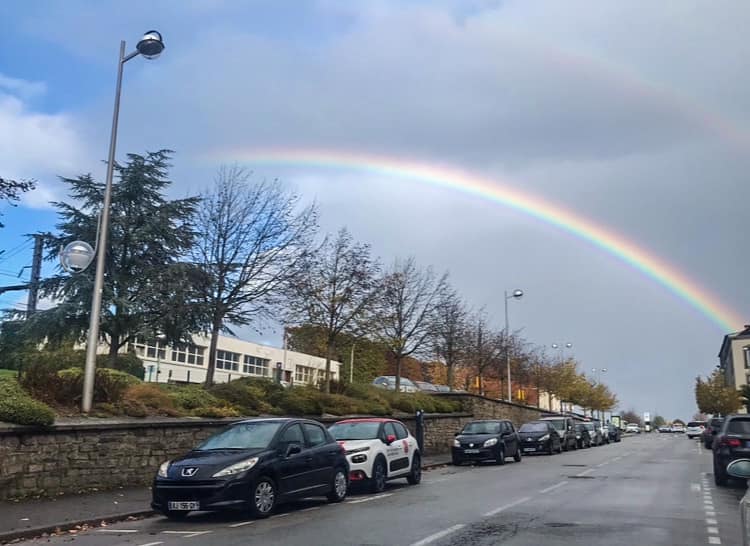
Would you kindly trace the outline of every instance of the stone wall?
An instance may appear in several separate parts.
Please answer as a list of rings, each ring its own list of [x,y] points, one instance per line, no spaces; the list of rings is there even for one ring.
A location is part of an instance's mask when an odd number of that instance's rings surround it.
[[[45,429],[0,424],[0,499],[36,496],[51,496],[61,493],[73,493],[92,488],[102,489],[149,484],[159,463],[184,453],[233,420],[185,419],[145,419],[141,420],[101,420],[61,424]],[[535,408],[500,402],[474,395],[446,393],[441,395],[460,400],[465,413],[455,414],[426,415],[425,422],[424,452],[428,456],[449,452],[456,432],[473,419],[503,418],[512,420],[516,425],[539,417],[543,411]],[[415,417],[401,418],[411,431],[415,431]],[[335,422],[339,418],[323,418],[325,424]]]

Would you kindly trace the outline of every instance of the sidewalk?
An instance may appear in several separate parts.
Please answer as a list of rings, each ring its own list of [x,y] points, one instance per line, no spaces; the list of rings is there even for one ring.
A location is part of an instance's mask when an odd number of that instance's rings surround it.
[[[53,498],[28,500],[14,502],[0,501],[0,544],[19,538],[34,537],[53,532],[58,528],[63,530],[70,529],[83,524],[97,525],[104,521],[120,521],[132,516],[147,516],[153,513],[150,508],[151,492],[149,487],[133,487],[76,495],[64,495]],[[424,456],[423,469],[449,464],[450,455]]]

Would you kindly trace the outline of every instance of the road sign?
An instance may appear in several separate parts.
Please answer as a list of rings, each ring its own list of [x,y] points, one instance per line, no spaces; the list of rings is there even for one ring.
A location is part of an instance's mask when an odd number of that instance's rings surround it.
[[[646,422],[650,422],[651,420],[650,416],[650,412],[644,412],[643,415],[643,421]]]

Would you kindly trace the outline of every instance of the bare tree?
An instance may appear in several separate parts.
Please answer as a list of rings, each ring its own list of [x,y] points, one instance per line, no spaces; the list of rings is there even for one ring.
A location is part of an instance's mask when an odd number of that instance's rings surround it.
[[[365,315],[367,308],[374,300],[378,286],[376,280],[381,267],[371,256],[370,245],[355,243],[347,229],[342,228],[335,237],[328,236],[316,250],[308,255],[304,262],[305,274],[295,279],[291,286],[289,301],[289,322],[304,320],[306,324],[318,327],[325,335],[326,364],[325,373],[325,392],[330,392],[330,368],[338,337],[342,332],[354,329]]]
[[[504,337],[503,332],[495,331],[489,327],[487,315],[484,309],[480,309],[479,311],[470,316],[466,323],[465,337],[467,345],[467,352],[465,365],[474,371],[479,381],[480,394],[485,394],[485,378],[494,375],[493,371],[498,371],[498,380],[501,380],[500,368],[505,349]]]
[[[445,363],[447,371],[447,383],[451,391],[454,387],[454,375],[455,369],[465,353],[465,341],[464,334],[468,312],[465,304],[454,289],[446,289],[438,301],[435,312],[435,320],[433,329],[434,335],[433,341],[435,351],[440,359]]]
[[[283,298],[284,289],[302,272],[316,227],[316,211],[314,206],[299,207],[299,198],[283,188],[277,180],[250,183],[250,174],[239,166],[221,167],[216,177],[214,188],[204,196],[198,214],[196,226],[199,236],[194,252],[195,260],[204,273],[205,282],[199,289],[211,338],[206,379],[206,386],[213,384],[216,361],[216,349],[220,332],[231,332],[230,325],[247,325],[275,318],[274,314]]]
[[[415,258],[411,257],[404,260],[397,259],[382,281],[378,306],[373,317],[373,324],[376,338],[387,347],[396,364],[396,391],[400,391],[402,360],[406,357],[427,349],[429,339],[433,332],[435,310],[447,286],[447,273],[437,278],[431,268],[422,269],[416,263]]]

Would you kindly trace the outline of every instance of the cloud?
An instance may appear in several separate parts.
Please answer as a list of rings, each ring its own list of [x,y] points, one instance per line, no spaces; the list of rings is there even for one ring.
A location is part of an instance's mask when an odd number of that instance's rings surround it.
[[[0,91],[3,91],[15,94],[25,99],[29,99],[37,96],[42,95],[46,92],[46,84],[43,82],[34,82],[8,76],[0,73]]]

